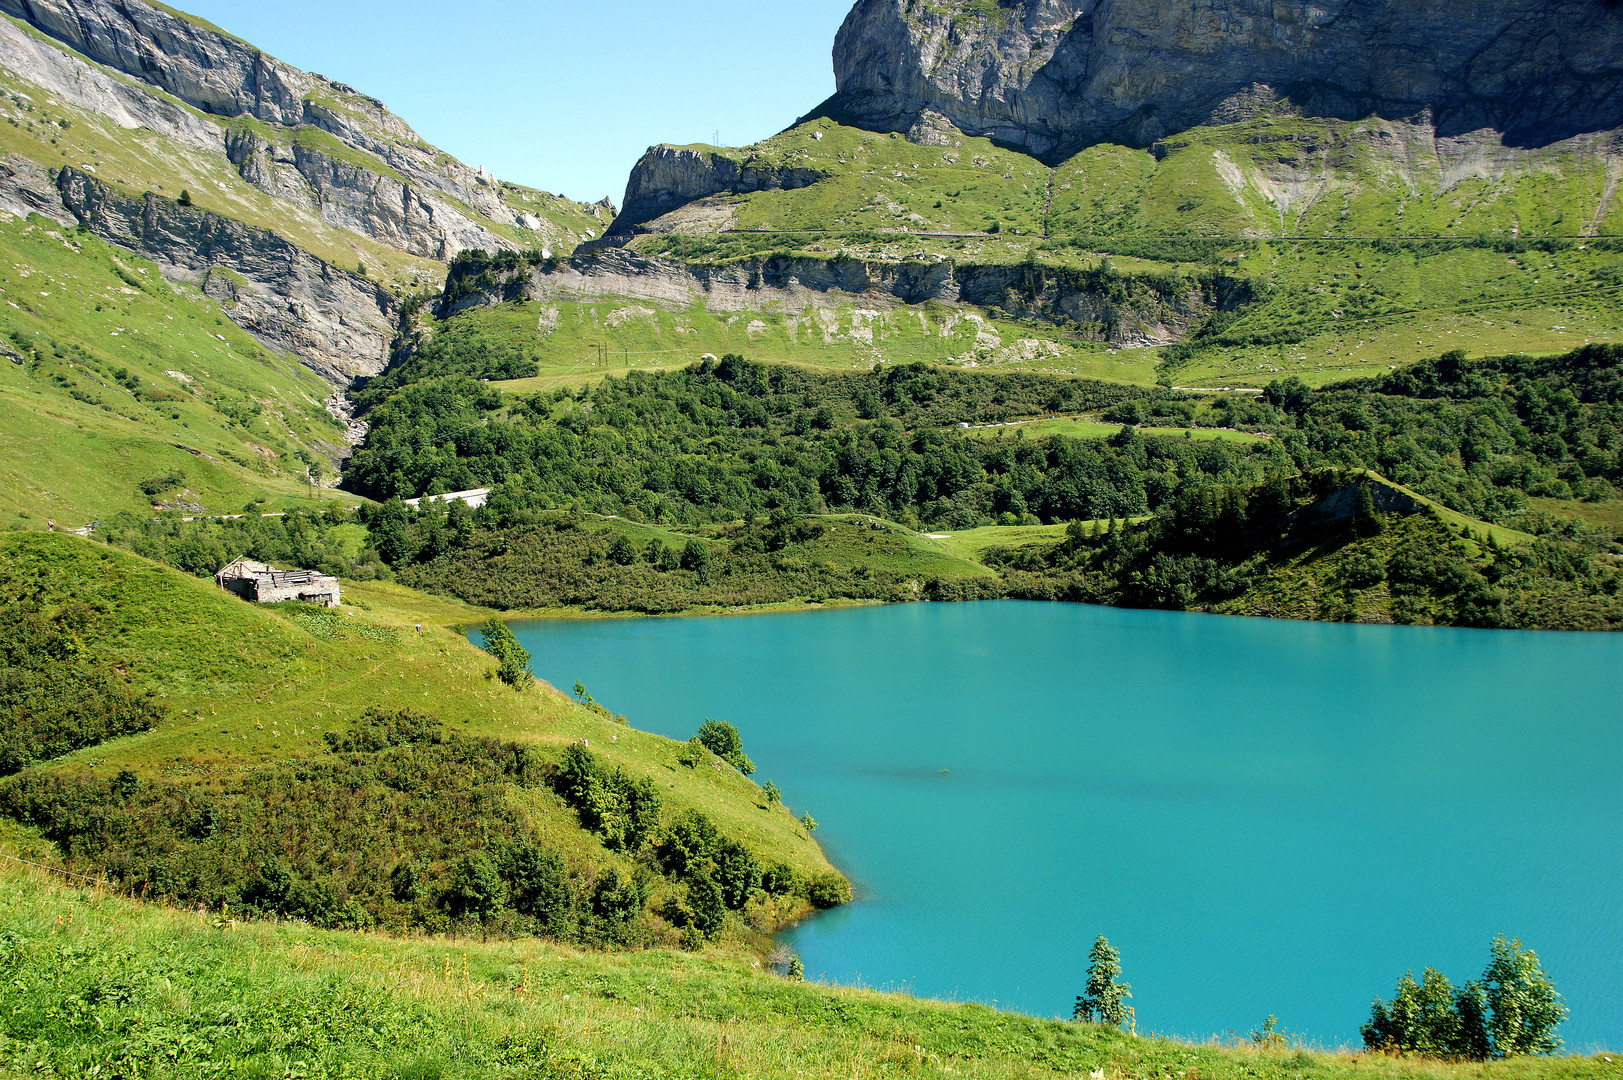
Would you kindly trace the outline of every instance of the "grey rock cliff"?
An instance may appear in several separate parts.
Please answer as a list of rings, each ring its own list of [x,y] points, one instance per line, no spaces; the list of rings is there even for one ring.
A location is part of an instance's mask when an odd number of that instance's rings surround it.
[[[64,224],[76,224],[74,217],[66,211],[54,184],[44,168],[37,163],[20,155],[8,154],[0,162],[0,211],[23,219],[32,214],[38,214]]]
[[[657,146],[649,149],[633,168],[620,213],[605,234],[608,243],[629,238],[643,224],[690,202],[717,194],[739,194],[767,190],[792,190],[805,187],[824,177],[824,173],[813,169],[737,160],[723,154],[669,146]]]
[[[859,0],[837,35],[834,56],[838,92],[824,110],[840,119],[881,130],[909,131],[926,111],[939,112],[965,133],[988,136],[1054,162],[1098,141],[1141,146],[1195,125],[1234,120],[1283,97],[1307,114],[1357,119],[1374,114],[1394,120],[1427,113],[1442,137],[1490,127],[1514,145],[1538,145],[1623,124],[1623,5],[1605,0],[1207,0],[1188,4],[1150,0],[1002,0],[996,9],[959,0]]]
[[[960,264],[943,261],[895,262],[780,255],[712,266],[644,256],[626,249],[606,248],[518,270],[442,308],[442,318],[460,310],[517,299],[543,302],[648,302],[672,311],[685,311],[696,302],[712,313],[740,313],[767,310],[798,314],[841,305],[888,308],[931,301],[980,305],[1066,325],[1079,338],[1129,346],[1178,342],[1216,311],[1240,306],[1251,299],[1243,284],[1225,279],[1203,285],[1191,283],[1170,290],[1130,279],[1105,280],[1078,273],[1033,276],[1025,266]]]
[[[258,128],[215,124],[69,56],[58,53],[8,24],[0,25],[0,61],[79,106],[107,115],[125,127],[145,126],[193,144],[225,151],[247,181],[274,196],[317,208],[324,220],[412,254],[443,260],[466,248],[504,249],[517,246],[476,219],[522,228],[538,228],[542,222],[514,211],[501,197],[499,182],[424,143],[407,124],[377,101],[343,84],[292,67],[219,30],[137,0],[0,0],[0,12],[12,15],[92,61],[157,88],[203,112],[227,120],[257,120]],[[299,128],[316,128],[361,154],[337,155],[294,141]],[[378,168],[366,168],[361,153],[377,159]],[[272,166],[277,160],[292,167],[283,171]]]
[[[200,285],[206,293],[221,303],[228,317],[270,346],[297,354],[313,370],[342,387],[358,375],[377,374],[386,362],[398,306],[393,297],[372,281],[328,264],[267,231],[147,193],[141,200],[124,196],[77,169],[65,168],[55,178],[60,202],[76,221],[102,238],[156,262],[167,277]]]

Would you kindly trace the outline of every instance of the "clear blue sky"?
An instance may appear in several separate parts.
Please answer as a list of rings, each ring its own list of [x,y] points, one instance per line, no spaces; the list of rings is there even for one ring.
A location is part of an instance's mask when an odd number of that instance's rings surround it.
[[[619,205],[630,168],[649,144],[710,142],[717,131],[724,145],[744,145],[782,129],[834,92],[830,53],[835,33],[854,0],[462,0],[432,3],[419,0],[169,0],[293,65],[317,72],[379,98],[433,144],[504,179],[590,201],[609,195]]]

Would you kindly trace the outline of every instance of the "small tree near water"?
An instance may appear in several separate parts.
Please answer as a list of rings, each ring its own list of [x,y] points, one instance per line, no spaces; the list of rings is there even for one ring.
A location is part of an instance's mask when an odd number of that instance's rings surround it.
[[[1488,1026],[1496,1056],[1552,1053],[1561,1047],[1563,1041],[1554,1033],[1569,1012],[1547,975],[1542,971],[1536,953],[1523,949],[1518,939],[1507,940],[1501,934],[1491,943],[1489,964],[1483,975],[1484,997],[1489,1016]]]
[[[1085,993],[1076,998],[1072,1019],[1132,1029],[1134,1025],[1134,1009],[1124,1001],[1131,996],[1129,984],[1117,981],[1121,973],[1120,956],[1104,936],[1100,934],[1090,951],[1090,960]]]
[[[500,664],[496,675],[507,685],[521,690],[527,688],[533,680],[533,675],[529,669],[530,655],[520,644],[510,628],[499,617],[491,616],[480,629],[484,650],[497,659]]]
[[[706,719],[699,728],[695,737],[714,754],[731,764],[747,777],[755,771],[752,761],[744,754],[739,733],[731,723]]]

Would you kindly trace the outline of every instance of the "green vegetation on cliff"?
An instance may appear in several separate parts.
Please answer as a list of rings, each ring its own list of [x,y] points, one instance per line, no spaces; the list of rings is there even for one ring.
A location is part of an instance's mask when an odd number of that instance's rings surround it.
[[[1297,373],[1315,382],[1383,368],[1454,347],[1476,356],[1517,351],[1556,352],[1623,334],[1618,236],[1623,234],[1608,155],[1601,143],[1579,139],[1535,150],[1444,147],[1425,126],[1264,114],[1231,124],[1191,129],[1145,150],[1098,145],[1051,169],[1034,158],[950,131],[934,146],[816,118],[742,149],[692,148],[755,170],[804,170],[823,178],[798,188],[717,195],[671,212],[629,242],[633,250],[705,263],[788,252],[815,258],[851,256],[894,262],[1019,263],[1030,260],[1054,269],[1111,266],[1133,275],[1189,274],[1213,268],[1256,282],[1255,299],[1238,311],[1214,312],[1171,338],[1124,340],[1131,345],[1178,343],[1160,352],[1160,376],[1183,385],[1259,385],[1278,373]],[[1073,330],[1049,365],[1083,375],[1094,358],[1090,337]],[[997,362],[1028,367],[1027,358],[1004,354]],[[878,360],[915,360],[880,347]],[[1046,312],[1042,320],[1063,330],[1066,321]],[[998,309],[1021,310],[1018,303],[991,301]],[[603,335],[617,345],[621,332],[610,327]],[[1449,160],[1464,151],[1472,165]]]

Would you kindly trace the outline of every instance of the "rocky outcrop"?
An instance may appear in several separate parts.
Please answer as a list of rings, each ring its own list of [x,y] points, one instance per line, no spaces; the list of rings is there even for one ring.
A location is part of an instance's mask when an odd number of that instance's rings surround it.
[[[411,254],[442,260],[470,247],[494,250],[519,246],[485,223],[539,231],[538,240],[556,242],[555,229],[538,217],[516,211],[503,200],[499,181],[429,146],[378,101],[343,84],[294,68],[207,24],[137,0],[0,0],[0,11],[15,16],[91,60],[157,88],[209,115],[253,124],[217,124],[33,38],[8,23],[0,24],[0,61],[80,108],[106,115],[124,127],[142,126],[216,152],[224,148],[246,181],[274,196],[317,209],[325,220]],[[311,129],[330,135],[342,152],[327,152],[297,134]]]
[[[48,92],[62,102],[104,116],[124,130],[146,128],[194,149],[218,150],[222,133],[218,125],[164,98],[115,77],[80,58],[27,33],[9,20],[0,19],[0,63],[24,80]]]
[[[746,159],[741,161],[718,153],[668,146],[651,147],[632,169],[622,209],[601,243],[623,242],[637,233],[637,227],[691,202],[717,194],[740,194],[768,190],[792,190],[808,186],[827,175],[811,168],[785,166]]]
[[[1166,344],[1179,341],[1218,310],[1241,306],[1252,298],[1244,281],[1228,278],[1170,283],[1163,279],[1138,279],[1104,270],[1076,272],[1021,265],[956,264],[945,261],[880,262],[843,257],[770,256],[712,266],[644,256],[624,249],[607,248],[533,266],[525,264],[503,274],[475,264],[454,265],[445,295],[458,299],[441,307],[441,317],[472,307],[521,299],[543,302],[649,303],[677,312],[699,303],[714,313],[765,311],[800,313],[814,308],[853,304],[880,308],[926,303],[969,304],[1063,325],[1082,338],[1122,345]]]
[[[1054,163],[1095,142],[1113,142],[1142,147],[1190,126],[1238,119],[1282,103],[1311,115],[1358,119],[1374,114],[1393,120],[1427,114],[1443,137],[1490,127],[1514,145],[1536,145],[1623,125],[1623,6],[1606,0],[1337,0],[1241,0],[1187,4],[1131,0],[1001,0],[995,8],[978,0],[859,0],[837,36],[834,55],[838,91],[824,111],[869,128],[907,132],[932,110],[968,134],[988,136]]]
[[[156,262],[168,278],[196,284],[220,303],[230,318],[270,346],[294,353],[315,371],[341,387],[358,375],[377,374],[386,361],[398,307],[393,297],[372,281],[328,264],[267,231],[149,194],[140,199],[126,197],[77,169],[64,168],[55,179],[60,202],[79,224],[106,240]]]
[[[44,169],[32,160],[10,153],[0,163],[0,212],[24,219],[31,214],[39,214],[63,224],[73,224],[76,220],[65,209],[53,182]]]
[[[204,111],[221,116],[252,116],[271,123],[291,125],[303,122],[306,95],[315,88],[314,77],[282,63],[208,24],[134,0],[0,0],[0,10],[23,20],[97,62],[139,78]]]

